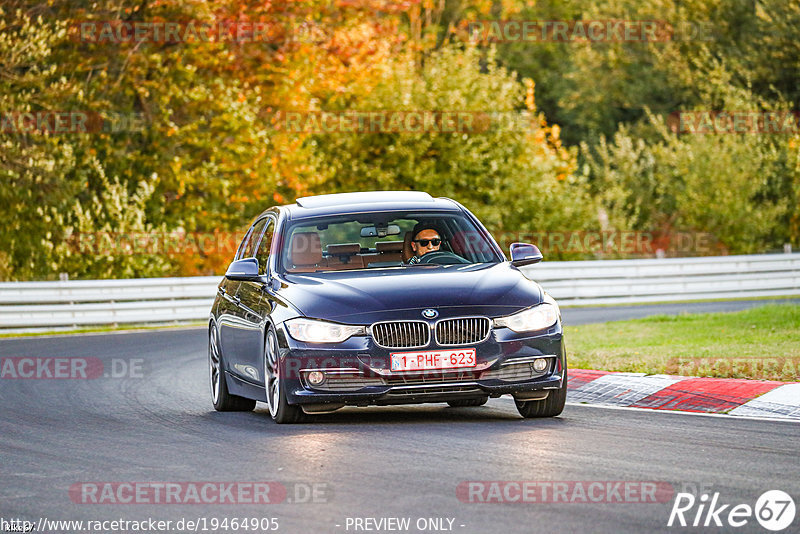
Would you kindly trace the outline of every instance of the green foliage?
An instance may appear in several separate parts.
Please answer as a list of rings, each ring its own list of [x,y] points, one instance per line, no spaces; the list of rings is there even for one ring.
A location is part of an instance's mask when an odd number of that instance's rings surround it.
[[[101,10],[88,16],[79,9],[62,5],[56,21],[32,17],[24,10],[0,11],[0,110],[13,113],[65,111],[97,114],[108,119],[119,116],[120,131],[107,127],[97,131],[56,133],[0,131],[0,199],[4,207],[0,221],[7,230],[0,238],[0,275],[10,279],[53,278],[63,271],[78,277],[147,276],[196,273],[183,270],[194,258],[168,257],[145,260],[129,254],[113,260],[106,254],[71,254],[71,232],[111,231],[118,234],[153,229],[200,231],[238,229],[271,202],[278,178],[270,162],[268,128],[259,117],[261,88],[246,88],[246,83],[224,71],[230,51],[227,44],[207,43],[200,45],[160,43],[83,43],[69,37],[66,20],[120,20],[125,13]],[[141,18],[204,19],[210,15],[195,5],[188,12],[165,4]]]
[[[135,118],[137,128],[86,133],[0,132],[0,279],[51,279],[66,271],[73,277],[190,275],[219,273],[229,259],[229,251],[184,250],[175,256],[75,254],[75,235],[96,232],[237,232],[263,208],[309,194],[372,189],[417,189],[463,201],[495,232],[575,232],[598,229],[597,213],[606,213],[611,229],[665,233],[690,230],[714,233],[729,252],[756,252],[800,244],[800,135],[675,135],[662,117],[678,110],[800,110],[800,4],[775,0],[658,0],[645,4],[631,0],[543,0],[458,0],[370,4],[371,0],[351,2],[183,2],[178,0],[101,2],[6,0],[0,8],[0,113],[76,111]],[[675,42],[636,43],[502,43],[495,48],[465,45],[459,32],[468,21],[488,18],[555,20],[592,19],[667,20],[683,32]],[[514,115],[525,120],[499,122],[481,133],[318,133],[277,131],[268,121],[275,110],[466,111]],[[274,31],[269,43],[90,43],[74,39],[69,21],[219,20],[269,20]],[[692,23],[704,24],[705,39],[686,38]],[[551,259],[583,256],[548,254]]]
[[[786,99],[796,110],[800,101],[800,90],[797,83],[797,69],[800,64],[800,4],[778,0],[755,2],[748,0],[659,0],[643,3],[632,0],[517,2],[524,5],[512,17],[527,20],[601,20],[658,21],[671,31],[670,40],[590,43],[512,42],[501,45],[501,58],[513,69],[536,80],[541,89],[538,100],[548,119],[563,126],[565,140],[573,145],[581,141],[595,144],[601,135],[612,136],[620,123],[647,122],[646,109],[660,115],[701,106],[705,109],[719,109],[730,87],[752,90],[755,102]]]
[[[674,135],[660,117],[650,115],[651,124],[661,137],[651,141],[634,138],[626,127],[621,127],[610,144],[603,138],[595,149],[582,145],[597,196],[608,210],[612,227],[653,232],[668,237],[675,230],[713,233],[721,248],[732,253],[757,253],[793,241],[796,245],[798,235],[790,231],[790,219],[796,208],[800,169],[797,165],[797,151],[785,137],[745,134],[702,135],[698,134]]]
[[[664,117],[680,111],[752,111],[800,109],[797,74],[800,63],[800,5],[772,0],[757,3],[743,0],[658,0],[644,4],[630,0],[577,1],[564,3],[544,2],[522,6],[514,18],[546,20],[652,20],[668,22],[673,30],[671,40],[651,42],[554,43],[503,43],[500,57],[520,73],[538,80],[538,100],[548,119],[562,125],[565,142],[581,145],[580,158],[596,198],[602,203],[614,228],[654,232],[665,236],[677,230],[713,233],[723,248],[731,253],[754,252],[781,249],[784,243],[800,244],[800,180],[798,176],[798,136],[785,134],[707,135],[677,135],[665,128]]]
[[[145,212],[146,204],[151,198],[156,185],[142,180],[133,194],[116,178],[112,183],[107,179],[99,162],[95,161],[94,170],[99,176],[102,187],[101,195],[95,195],[87,202],[76,201],[71,210],[65,214],[54,212],[45,219],[52,226],[64,229],[64,240],[54,247],[53,256],[59,259],[54,268],[80,278],[136,278],[170,271],[171,266],[168,259],[156,249],[151,236],[166,235],[166,225],[157,228],[148,222]]]
[[[30,276],[35,272],[47,272],[54,266],[48,245],[55,229],[47,221],[48,209],[63,210],[80,190],[80,179],[86,159],[85,149],[78,139],[45,134],[23,134],[13,132],[14,126],[8,123],[0,132],[0,224],[4,230],[0,234],[0,272],[5,278]],[[31,18],[18,11],[9,14],[0,6],[0,110],[17,114],[47,109],[60,110],[65,108],[65,102],[81,100],[75,86],[60,71],[53,58],[53,47],[65,37],[65,23],[47,23],[41,18]]]
[[[415,110],[484,112],[493,117],[489,131],[441,133],[341,133],[316,135],[309,141],[321,161],[320,167],[326,179],[321,188],[331,192],[360,190],[413,189],[456,199],[472,210],[490,229],[512,231],[580,230],[590,226],[595,211],[584,184],[574,173],[574,155],[561,148],[556,130],[548,128],[534,110],[525,110],[526,90],[511,73],[497,66],[492,52],[484,62],[478,49],[447,46],[427,57],[421,69],[409,58],[387,71],[373,90],[357,102],[358,109],[392,111]]]

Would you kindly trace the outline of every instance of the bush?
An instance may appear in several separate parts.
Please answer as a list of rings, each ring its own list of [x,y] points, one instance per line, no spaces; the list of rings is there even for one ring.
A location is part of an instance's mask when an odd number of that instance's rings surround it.
[[[689,231],[708,232],[714,235],[721,249],[734,254],[763,252],[782,248],[784,243],[798,244],[798,235],[791,225],[796,213],[800,191],[800,170],[797,139],[776,135],[730,134],[673,134],[661,118],[651,115],[649,120],[660,136],[655,142],[635,138],[622,126],[609,143],[604,138],[593,151],[585,143],[582,147],[593,186],[615,227],[653,232],[669,238],[671,233]]]
[[[411,110],[484,112],[492,117],[488,131],[463,133],[332,133],[315,135],[308,141],[320,161],[320,170],[324,178],[318,192],[339,192],[359,190],[420,190],[457,200],[473,211],[491,230],[511,232],[576,231],[592,227],[595,211],[583,179],[575,175],[575,154],[561,146],[558,127],[549,127],[533,106],[533,82],[520,83],[513,73],[497,66],[493,50],[485,58],[474,46],[463,50],[453,46],[445,46],[424,59],[422,65],[408,57],[386,70],[374,89],[367,95],[344,102],[338,109],[400,111]]]

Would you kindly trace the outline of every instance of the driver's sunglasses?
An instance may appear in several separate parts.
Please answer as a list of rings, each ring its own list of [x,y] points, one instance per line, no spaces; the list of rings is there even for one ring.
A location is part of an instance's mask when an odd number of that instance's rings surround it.
[[[424,247],[426,247],[430,244],[434,246],[438,246],[442,243],[440,238],[434,238],[432,239],[420,239],[414,240],[415,242]]]

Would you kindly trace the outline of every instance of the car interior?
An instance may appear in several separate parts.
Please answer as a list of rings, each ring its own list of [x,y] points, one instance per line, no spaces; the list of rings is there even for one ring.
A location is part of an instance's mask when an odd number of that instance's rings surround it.
[[[414,225],[424,219],[407,219],[388,222],[353,221],[306,224],[293,228],[290,232],[287,250],[283,257],[283,265],[288,273],[300,273],[404,266],[414,254],[412,247]],[[471,263],[496,261],[496,257],[483,237],[476,231],[466,226],[465,221],[452,217],[424,220],[438,228],[443,240],[439,250],[457,257],[452,261],[442,263]],[[345,243],[341,238],[349,238]]]
[[[291,272],[307,272],[358,269],[376,267],[399,266],[407,262],[414,255],[411,248],[412,232],[407,230],[403,241],[397,240],[377,241],[374,248],[363,247],[358,243],[343,243],[329,244],[323,248],[321,244],[319,235],[315,232],[296,232],[291,235],[289,250],[290,266],[287,270]]]

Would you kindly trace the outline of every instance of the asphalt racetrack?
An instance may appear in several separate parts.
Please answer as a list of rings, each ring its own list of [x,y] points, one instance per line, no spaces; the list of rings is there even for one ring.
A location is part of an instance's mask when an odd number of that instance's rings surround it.
[[[297,533],[392,532],[524,533],[547,532],[768,532],[751,516],[736,530],[727,524],[729,509],[738,504],[754,505],[762,492],[778,489],[788,493],[800,507],[800,425],[790,422],[568,405],[560,417],[548,420],[523,420],[509,398],[493,399],[479,408],[450,408],[445,405],[348,409],[316,417],[312,424],[275,425],[261,402],[253,413],[218,413],[213,410],[208,389],[205,330],[196,328],[145,332],[7,339],[0,340],[0,357],[84,357],[102,359],[104,376],[93,379],[0,379],[0,475],[0,518],[32,521],[61,520],[200,520],[200,528],[170,531],[214,531],[211,521],[238,518],[277,518],[277,532]],[[147,499],[131,504],[86,502],[85,488],[170,482],[202,484],[205,480],[220,483],[270,482],[273,497],[279,487],[287,491],[277,504],[219,504],[207,498],[201,503],[157,503]],[[701,494],[718,495],[718,505],[730,504],[720,516],[723,528],[666,526],[678,491],[696,494],[699,502],[684,514],[689,524],[695,519]],[[567,324],[620,318],[625,308],[564,309]],[[617,482],[635,490],[645,481],[661,489],[656,500],[609,490]],[[522,482],[537,482],[536,502],[519,502]],[[599,502],[590,502],[574,488],[587,490],[594,482]],[[556,499],[553,490],[563,481],[569,489]],[[798,532],[798,517],[784,532]],[[507,502],[474,502],[491,497]],[[73,533],[76,528],[48,529]]]

